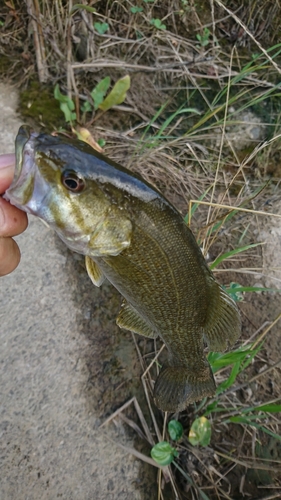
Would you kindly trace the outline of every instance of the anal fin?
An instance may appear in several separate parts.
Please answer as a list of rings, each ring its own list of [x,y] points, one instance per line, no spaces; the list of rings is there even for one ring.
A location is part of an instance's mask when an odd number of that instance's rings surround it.
[[[103,282],[104,282],[105,278],[104,274],[100,268],[92,258],[86,255],[85,259],[86,269],[91,280],[95,286],[100,287]]]
[[[210,296],[210,301],[208,309],[206,321],[204,327],[204,337],[211,351],[222,352],[227,348],[227,344],[233,345],[240,335],[241,333],[241,321],[239,312],[235,302],[223,288],[214,281],[212,285]]]
[[[122,303],[121,309],[116,320],[116,322],[119,327],[144,336],[151,338],[155,338],[157,335],[146,322],[132,306],[124,299]]]

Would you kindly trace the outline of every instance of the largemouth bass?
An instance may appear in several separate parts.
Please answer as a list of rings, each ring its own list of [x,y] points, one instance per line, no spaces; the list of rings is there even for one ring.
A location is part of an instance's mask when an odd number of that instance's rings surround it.
[[[190,403],[215,393],[215,381],[209,364],[204,353],[205,343],[211,351],[222,351],[234,343],[240,334],[240,317],[235,303],[217,282],[209,269],[192,233],[177,210],[153,187],[141,178],[100,154],[83,142],[33,132],[27,127],[21,127],[16,140],[16,151],[17,163],[13,181],[4,198],[28,213],[38,216],[54,229],[69,248],[86,256],[86,269],[95,286],[100,286],[106,277],[119,291],[124,299],[116,322],[120,327],[147,337],[160,336],[165,343],[168,351],[168,361],[161,369],[154,388],[155,404],[164,411],[182,411]]]

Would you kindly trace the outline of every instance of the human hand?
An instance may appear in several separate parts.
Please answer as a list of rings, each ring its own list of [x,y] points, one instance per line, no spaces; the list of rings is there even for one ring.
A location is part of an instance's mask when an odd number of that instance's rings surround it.
[[[13,271],[19,263],[20,259],[20,251],[18,245],[12,238],[25,230],[28,223],[26,214],[5,200],[0,196],[0,276],[3,276]],[[11,183],[13,178],[15,165],[15,154],[7,154],[5,155],[0,155],[0,195],[3,194]]]

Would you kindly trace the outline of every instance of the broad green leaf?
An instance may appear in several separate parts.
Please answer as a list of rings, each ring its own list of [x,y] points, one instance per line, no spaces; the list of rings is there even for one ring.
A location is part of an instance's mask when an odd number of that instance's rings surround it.
[[[90,103],[88,102],[90,101],[84,101],[84,102],[81,107],[81,111],[84,112],[90,112],[92,109],[92,107]]]
[[[76,118],[76,113],[71,111],[69,108],[67,103],[60,103],[60,108],[63,112],[65,117],[65,121],[67,122],[74,121]]]
[[[150,22],[155,28],[159,29],[166,30],[166,25],[162,23],[162,21],[161,20],[157,18],[152,18]]]
[[[77,113],[73,112],[75,108],[75,105],[72,99],[67,96],[62,94],[59,89],[59,85],[57,84],[54,89],[54,96],[59,102],[61,111],[64,113],[65,121],[68,122],[76,120],[76,114]]]
[[[162,466],[169,465],[174,459],[174,458],[178,456],[178,453],[175,448],[172,447],[168,442],[164,441],[157,443],[151,450],[151,456],[158,464]]]
[[[143,8],[141,7],[134,6],[130,8],[131,13],[136,14],[134,13],[139,13],[143,11]]]
[[[209,421],[206,417],[202,416],[194,420],[190,429],[189,436],[189,440],[191,444],[195,446],[199,444],[202,446],[208,446],[210,442],[211,438],[211,425]]]
[[[65,95],[60,92],[59,86],[57,83],[54,89],[54,95],[55,99],[59,100],[60,103],[67,103],[68,106],[70,110],[74,110],[75,108],[75,106],[73,100],[66,95]]]
[[[179,421],[175,420],[171,420],[168,424],[168,431],[171,439],[175,441],[179,440],[182,437],[183,433],[183,427],[181,423]]]
[[[94,102],[94,106],[95,110],[98,109],[98,108],[103,101],[105,95],[109,88],[110,84],[110,78],[111,77],[107,76],[99,82],[91,92],[91,96]]]
[[[105,145],[106,143],[106,140],[102,138],[100,138],[100,140],[99,138],[97,142],[102,149]]]
[[[106,111],[116,105],[120,104],[125,101],[126,96],[126,92],[129,90],[130,86],[130,77],[131,76],[127,75],[126,76],[118,80],[115,84],[113,88],[106,98],[99,106],[100,110]]]
[[[109,29],[109,25],[107,23],[103,23],[97,22],[95,24],[94,22],[94,27],[99,34],[102,35]]]

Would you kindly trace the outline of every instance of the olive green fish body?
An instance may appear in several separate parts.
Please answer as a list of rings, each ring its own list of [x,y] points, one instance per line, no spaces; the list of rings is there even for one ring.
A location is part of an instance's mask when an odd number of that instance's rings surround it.
[[[133,223],[133,229],[131,245],[116,256],[93,258],[98,266],[111,283],[116,287],[126,300],[124,307],[125,315],[122,309],[117,319],[119,326],[146,336],[159,335],[166,344],[169,354],[169,365],[163,368],[155,385],[155,397],[157,405],[165,411],[179,411],[184,409],[188,403],[206,396],[214,395],[215,385],[211,370],[204,354],[204,339],[212,350],[224,350],[227,342],[233,343],[238,335],[240,323],[236,307],[214,279],[192,234],[177,211],[166,202],[162,203],[158,199],[149,203],[139,202],[137,209],[131,216]],[[208,308],[217,308],[228,312],[213,320]],[[138,315],[145,323],[136,328]]]
[[[36,133],[30,133],[27,128],[20,128],[17,140],[17,167],[14,180],[5,196],[15,205],[44,219],[59,235],[70,248],[85,255],[88,273],[95,285],[100,286],[106,276],[125,298],[116,322],[121,327],[149,337],[160,336],[168,348],[168,361],[162,368],[155,385],[154,395],[157,406],[166,411],[182,411],[191,402],[215,393],[215,384],[213,375],[204,353],[205,343],[212,350],[224,350],[228,344],[233,344],[240,334],[240,318],[236,305],[215,280],[191,232],[176,209],[155,189],[142,179],[94,151],[87,145],[79,141],[71,141]]]

